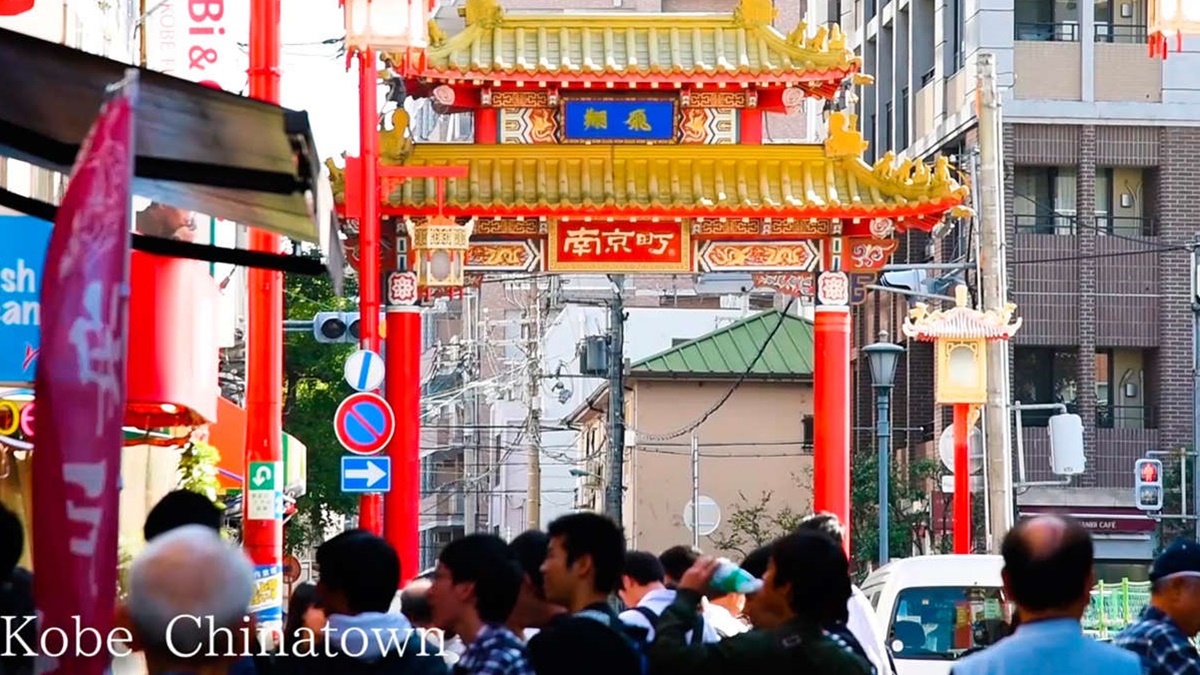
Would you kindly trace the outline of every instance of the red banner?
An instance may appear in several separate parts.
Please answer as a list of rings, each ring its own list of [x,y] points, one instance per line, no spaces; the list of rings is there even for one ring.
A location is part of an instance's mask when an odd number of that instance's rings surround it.
[[[41,347],[35,380],[38,410],[35,422],[37,445],[33,457],[33,538],[35,599],[41,616],[40,672],[70,675],[99,675],[107,670],[117,585],[118,485],[125,399],[127,311],[134,142],[134,106],[138,73],[131,72],[102,110],[79,151],[50,239],[41,293]]]
[[[676,222],[661,223],[639,222],[553,222],[549,226],[547,272],[693,272],[693,253],[689,225]]]

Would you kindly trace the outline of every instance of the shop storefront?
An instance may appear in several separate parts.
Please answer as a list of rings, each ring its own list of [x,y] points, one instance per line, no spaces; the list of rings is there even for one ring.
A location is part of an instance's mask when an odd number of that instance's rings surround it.
[[[218,421],[217,351],[215,329],[217,289],[205,263],[136,252],[132,256],[127,370],[126,445],[122,456],[121,531],[124,538],[140,539],[140,529],[149,508],[177,483],[178,449],[188,441],[193,430]],[[33,426],[37,411],[36,393],[29,388],[39,359],[40,283],[51,223],[33,218],[1,216],[0,226],[12,234],[0,250],[0,383],[12,387],[0,392],[0,500],[26,523],[27,538],[34,500],[30,490],[32,457],[38,448]],[[27,552],[23,565],[32,564]]]
[[[1024,518],[1053,513],[1068,515],[1077,520],[1091,533],[1094,542],[1097,580],[1107,583],[1119,583],[1123,581],[1137,582],[1146,581],[1148,568],[1158,544],[1156,521],[1134,507],[1118,506],[1090,506],[1021,504],[1019,508],[1019,517]]]

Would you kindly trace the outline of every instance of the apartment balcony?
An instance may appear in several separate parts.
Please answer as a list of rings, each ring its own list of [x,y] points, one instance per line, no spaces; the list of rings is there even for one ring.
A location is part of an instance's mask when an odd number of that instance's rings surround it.
[[[1139,25],[1124,25],[1096,24],[1093,73],[1095,101],[1162,102],[1162,60],[1146,58],[1146,27]]]
[[[1055,23],[1017,23],[1014,47],[1014,71],[1020,74],[1014,82],[1014,96],[1019,99],[1056,100],[1078,101],[1082,99],[1081,74],[1081,46],[1079,42],[1079,25],[1071,22]]]
[[[427,529],[433,527],[445,527],[462,526],[464,522],[465,505],[462,493],[449,492],[430,494],[422,497],[420,506],[421,522],[422,529]]]
[[[975,79],[975,74],[964,68],[960,69],[941,83],[944,88],[943,99],[943,109],[941,113],[948,117],[955,115],[968,103],[968,95],[974,91]]]
[[[930,77],[917,92],[914,101],[914,117],[913,122],[915,139],[920,140],[936,130],[938,120],[941,116],[942,111],[936,108],[937,101],[935,93],[942,83]]]

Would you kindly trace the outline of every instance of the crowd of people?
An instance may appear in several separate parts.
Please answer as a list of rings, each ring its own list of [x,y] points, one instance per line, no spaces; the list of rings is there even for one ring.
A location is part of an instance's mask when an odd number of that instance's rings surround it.
[[[293,588],[280,644],[262,644],[248,616],[255,589],[253,567],[243,552],[220,536],[220,512],[202,496],[180,491],[169,495],[152,510],[144,527],[147,544],[133,562],[115,622],[129,631],[143,668],[153,675],[304,675],[369,673],[383,675],[692,675],[807,673],[826,675],[896,675],[895,663],[869,602],[852,583],[840,523],[830,514],[814,514],[791,533],[747,555],[739,566],[762,583],[748,594],[716,590],[711,580],[722,562],[684,545],[656,553],[628,549],[622,528],[605,516],[584,511],[561,516],[542,531],[527,531],[509,542],[489,534],[470,534],[445,546],[434,570],[398,591],[402,562],[388,542],[364,530],[346,530],[318,546],[318,583]],[[1152,601],[1140,619],[1108,645],[1084,636],[1080,623],[1094,580],[1092,539],[1079,523],[1060,516],[1042,516],[1019,522],[1002,542],[1004,595],[1015,605],[1020,627],[1005,638],[954,662],[952,675],[1102,672],[1106,675],[1200,675],[1200,657],[1190,639],[1200,630],[1200,544],[1182,540],[1173,544],[1151,565]],[[0,617],[33,614],[31,575],[17,566],[24,534],[14,514],[0,510],[4,554],[0,561]],[[28,675],[35,672],[34,657],[7,653],[0,657],[0,675]]]

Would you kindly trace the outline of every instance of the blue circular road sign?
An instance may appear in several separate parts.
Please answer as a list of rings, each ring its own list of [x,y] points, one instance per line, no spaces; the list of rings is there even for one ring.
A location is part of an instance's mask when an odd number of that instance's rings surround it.
[[[359,392],[347,397],[339,406],[335,414],[334,427],[339,441],[349,452],[360,455],[371,455],[377,453],[386,447],[395,432],[396,422],[394,413],[387,401],[375,393]]]

